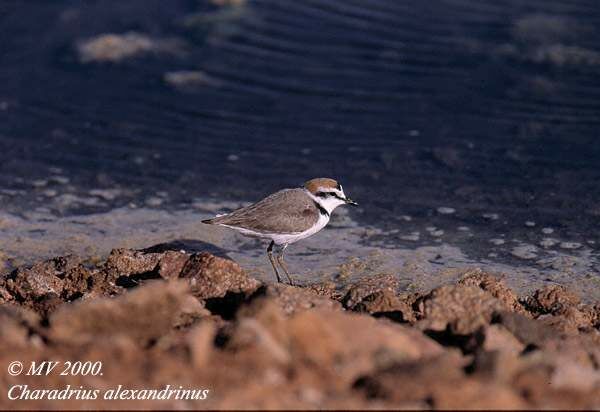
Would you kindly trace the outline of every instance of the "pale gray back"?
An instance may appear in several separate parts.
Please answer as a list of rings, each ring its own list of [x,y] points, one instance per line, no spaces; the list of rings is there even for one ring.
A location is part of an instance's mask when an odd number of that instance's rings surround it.
[[[315,203],[306,193],[303,189],[286,189],[279,191],[252,205],[239,209],[229,214],[209,220],[209,223],[239,227],[262,233],[280,233],[284,234],[302,232],[311,228],[317,223],[320,213]]]

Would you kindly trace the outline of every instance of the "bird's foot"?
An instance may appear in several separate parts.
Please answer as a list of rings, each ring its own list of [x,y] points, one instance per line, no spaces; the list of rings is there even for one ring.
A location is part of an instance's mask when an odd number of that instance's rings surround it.
[[[286,274],[288,280],[286,281],[280,278],[277,279],[277,283],[286,285],[290,286],[294,286],[295,287],[300,285],[294,281],[292,277],[288,274]]]

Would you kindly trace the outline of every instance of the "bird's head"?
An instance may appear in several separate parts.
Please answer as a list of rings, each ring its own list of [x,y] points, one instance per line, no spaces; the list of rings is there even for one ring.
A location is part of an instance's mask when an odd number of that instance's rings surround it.
[[[353,205],[355,206],[358,204],[346,196],[341,185],[336,180],[328,178],[316,178],[305,182],[303,186],[319,203],[323,207],[330,213],[338,206],[345,204]]]

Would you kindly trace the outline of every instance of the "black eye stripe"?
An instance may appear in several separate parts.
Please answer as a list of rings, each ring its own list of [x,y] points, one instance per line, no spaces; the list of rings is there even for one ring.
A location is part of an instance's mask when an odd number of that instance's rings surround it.
[[[336,198],[342,200],[346,200],[343,198],[335,192],[322,192],[320,191],[315,194],[318,197],[325,198],[328,196],[332,196]]]

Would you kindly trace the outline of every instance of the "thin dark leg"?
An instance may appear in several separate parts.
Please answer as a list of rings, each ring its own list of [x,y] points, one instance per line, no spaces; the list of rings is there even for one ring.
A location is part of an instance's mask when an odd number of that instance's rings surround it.
[[[292,278],[288,270],[287,265],[284,260],[284,252],[288,245],[284,245],[281,250],[279,254],[277,256],[277,260],[287,277],[290,285],[295,286],[295,283]]]
[[[278,282],[282,284],[281,279],[276,266],[272,251],[273,251],[274,241],[272,241],[267,249],[267,251],[268,257],[271,263],[276,276]]]

